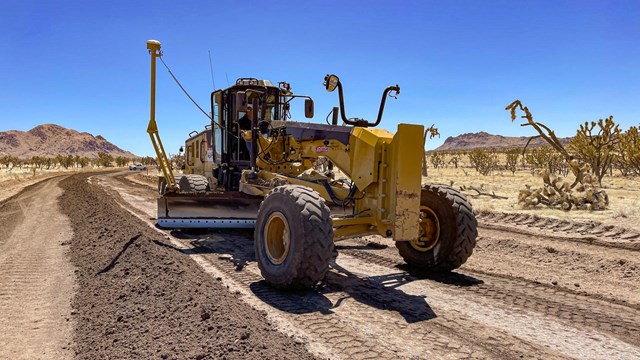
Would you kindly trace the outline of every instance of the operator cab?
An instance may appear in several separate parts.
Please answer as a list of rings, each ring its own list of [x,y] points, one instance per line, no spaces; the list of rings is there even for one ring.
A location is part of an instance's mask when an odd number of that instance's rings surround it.
[[[242,171],[251,167],[251,142],[246,141],[243,137],[243,132],[252,131],[254,121],[259,133],[267,134],[273,120],[280,120],[285,121],[291,118],[290,111],[290,102],[297,97],[305,97],[305,117],[313,117],[313,102],[309,96],[294,95],[289,84],[285,82],[279,82],[277,87],[271,81],[252,78],[238,78],[235,85],[226,89],[218,90],[211,93],[211,111],[213,119],[211,129],[210,146],[213,150],[211,173],[212,177],[217,180],[218,186],[223,186],[226,191],[238,191]]]

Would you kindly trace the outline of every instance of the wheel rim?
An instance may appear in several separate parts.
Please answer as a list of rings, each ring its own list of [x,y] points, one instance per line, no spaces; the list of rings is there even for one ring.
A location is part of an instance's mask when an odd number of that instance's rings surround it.
[[[410,244],[415,250],[423,252],[430,250],[438,243],[440,232],[440,224],[437,216],[433,210],[426,206],[422,205],[420,208],[420,223],[419,236],[418,240],[411,241]]]
[[[290,240],[290,232],[287,220],[281,212],[273,212],[266,221],[266,225],[263,233],[266,245],[265,247],[267,256],[272,263],[276,265],[282,264],[286,258],[289,250]]]

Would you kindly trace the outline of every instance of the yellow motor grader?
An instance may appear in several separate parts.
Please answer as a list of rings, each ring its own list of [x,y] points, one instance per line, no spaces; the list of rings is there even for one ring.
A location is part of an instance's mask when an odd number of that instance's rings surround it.
[[[159,136],[155,118],[155,87],[156,59],[163,55],[159,41],[149,40],[147,45],[151,58],[151,111],[148,129],[163,175],[159,180],[158,225],[167,228],[253,228],[257,262],[264,278],[278,288],[297,288],[313,286],[323,278],[335,253],[334,241],[350,237],[375,234],[392,239],[405,261],[413,266],[436,271],[450,271],[462,265],[471,254],[476,243],[477,223],[470,204],[462,194],[451,187],[440,185],[421,185],[422,158],[424,154],[423,125],[399,124],[395,133],[375,128],[381,121],[386,98],[400,93],[398,85],[384,89],[376,122],[346,117],[342,84],[336,75],[326,75],[324,85],[329,92],[338,90],[340,107],[333,108],[331,124],[290,121],[291,102],[298,98],[304,99],[305,118],[313,118],[314,104],[310,96],[293,94],[289,83],[281,82],[276,86],[268,80],[240,77],[232,87],[211,92],[211,122],[203,131],[191,133],[185,144],[185,167],[182,175],[173,174]],[[314,161],[323,158],[329,161],[329,171],[323,173],[313,170]],[[338,114],[344,124],[338,126]]]

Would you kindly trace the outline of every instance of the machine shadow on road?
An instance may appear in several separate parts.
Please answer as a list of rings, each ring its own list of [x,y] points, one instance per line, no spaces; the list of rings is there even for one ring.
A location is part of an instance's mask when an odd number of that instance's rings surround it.
[[[401,315],[408,324],[433,319],[437,316],[423,296],[411,295],[397,288],[407,282],[403,273],[396,273],[379,276],[364,277],[355,274],[333,263],[322,284],[318,288],[302,291],[284,291],[273,288],[265,281],[254,282],[249,287],[257,297],[274,308],[294,314],[301,314],[317,312],[327,315],[333,314],[337,308],[344,306],[345,301],[352,299],[361,304],[381,310],[394,311]],[[326,296],[336,293],[344,294],[334,303]]]
[[[359,303],[376,309],[397,312],[408,324],[433,319],[437,316],[423,296],[407,294],[399,287],[413,281],[426,279],[455,286],[476,286],[484,283],[483,280],[457,273],[440,274],[416,269],[405,265],[398,265],[399,272],[392,272],[388,274],[373,276],[366,276],[352,272],[332,261],[331,267],[322,284],[314,289],[297,291],[285,291],[274,288],[263,280],[251,283],[250,290],[263,302],[279,310],[294,314],[305,314],[316,313],[330,315],[350,298]],[[172,231],[171,235],[184,240],[191,240],[193,250],[182,250],[182,252],[204,254],[217,254],[227,257],[236,267],[236,271],[242,271],[247,264],[256,261],[252,236],[253,230],[211,230],[205,233],[196,232]],[[339,300],[333,301],[328,298],[335,293],[340,294]],[[371,247],[365,247],[361,250],[372,250]]]
[[[484,280],[467,275],[462,274],[454,271],[450,272],[437,272],[408,265],[404,263],[399,263],[394,266],[398,269],[411,275],[409,278],[413,277],[422,280],[429,280],[448,285],[453,285],[462,287],[475,286],[484,284]],[[337,251],[357,251],[361,254],[366,254],[369,258],[376,259],[382,259],[383,262],[388,262],[388,259],[381,255],[377,254],[378,251],[383,251],[389,246],[372,242],[365,245],[345,245],[341,244],[336,246]]]
[[[382,310],[393,311],[401,315],[408,324],[432,319],[438,317],[427,302],[424,296],[409,294],[398,288],[412,280],[404,273],[395,273],[373,276],[363,276],[354,273],[333,262],[331,271],[325,276],[324,283],[328,285],[324,293],[339,291],[346,293],[348,297],[340,298],[332,307],[337,308],[349,297],[362,304]]]
[[[435,272],[412,267],[406,264],[398,264],[397,268],[406,272],[411,275],[411,276],[421,280],[431,280],[443,284],[464,287],[476,286],[484,284],[484,281],[475,277],[459,273],[454,271],[450,272]]]
[[[343,269],[338,273],[331,270],[325,278],[322,285],[314,289],[295,291],[285,291],[274,288],[264,280],[252,283],[249,288],[258,298],[267,304],[279,310],[294,314],[320,313],[326,315],[331,315],[349,299],[353,299],[359,303],[376,309],[396,312],[402,316],[408,324],[432,319],[437,316],[428,304],[423,296],[410,295],[396,288],[405,282],[402,281],[403,274],[391,274],[382,276],[366,277],[360,277]],[[333,303],[327,296],[334,293],[340,293],[343,295]]]

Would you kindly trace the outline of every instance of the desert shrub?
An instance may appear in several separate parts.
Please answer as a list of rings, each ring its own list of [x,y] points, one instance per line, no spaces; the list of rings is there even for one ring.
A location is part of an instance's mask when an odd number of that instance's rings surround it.
[[[574,153],[577,158],[590,165],[591,170],[595,176],[600,186],[602,185],[602,179],[610,168],[615,157],[617,145],[620,137],[619,125],[615,124],[613,120],[613,115],[605,119],[599,119],[597,123],[593,121],[582,124],[569,145],[569,149]]]
[[[142,157],[139,162],[147,166],[154,166],[157,164],[156,159],[152,157],[146,156],[147,157]]]
[[[506,152],[505,167],[508,170],[512,172],[512,176],[513,174],[514,176],[517,169],[518,162],[518,158],[520,157],[521,150],[519,149],[511,149]]]
[[[435,169],[442,168],[446,165],[445,164],[444,154],[439,152],[432,152],[430,156],[431,163],[434,168]]]
[[[452,154],[450,159],[448,162],[448,164],[452,164],[457,170],[461,157],[461,155],[457,153],[453,153],[455,154]]]
[[[53,158],[47,157],[43,159],[43,167],[48,170],[55,166],[56,163],[55,162]]]
[[[617,152],[618,156],[614,159],[616,166],[620,171],[623,176],[633,175],[637,176],[640,175],[640,135],[637,127],[632,126],[626,132],[619,134],[619,140],[617,144]]]
[[[82,168],[86,167],[90,164],[90,160],[89,159],[85,157],[81,157],[77,156],[76,159],[76,166],[78,166]]]
[[[557,152],[552,147],[546,146],[544,147],[534,148],[525,154],[525,161],[530,167],[531,173],[534,174],[542,170],[546,169],[550,174],[566,176],[570,170],[565,158],[562,154]]]
[[[98,152],[97,157],[98,158],[94,160],[94,164],[98,166],[108,167],[112,166],[114,159],[112,155],[102,152]]]
[[[475,149],[468,153],[468,157],[471,164],[474,169],[479,173],[484,176],[488,175],[492,172],[497,168],[499,164],[497,154],[491,154],[486,151],[482,149]]]
[[[127,165],[131,160],[131,159],[121,156],[119,156],[115,158],[115,160],[116,166],[121,167],[123,167]]]
[[[72,155],[58,155],[54,158],[54,162],[60,166],[65,168],[66,170],[70,167],[74,166],[75,162],[74,156]]]
[[[0,157],[0,164],[9,170],[11,170],[16,166],[21,165],[21,160],[18,158],[14,156],[9,155],[5,155],[5,156]]]
[[[29,164],[33,167],[31,168],[40,169],[44,166],[45,160],[45,158],[40,156],[32,156],[30,160],[29,159]]]

